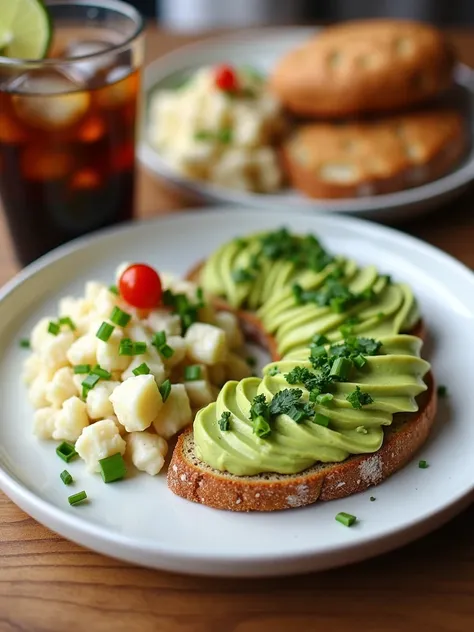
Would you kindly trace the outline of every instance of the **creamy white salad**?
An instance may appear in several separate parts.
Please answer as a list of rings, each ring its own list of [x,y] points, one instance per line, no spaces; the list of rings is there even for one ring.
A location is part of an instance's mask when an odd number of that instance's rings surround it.
[[[229,379],[240,379],[251,374],[243,345],[244,339],[237,319],[232,313],[214,310],[195,284],[167,275],[160,275],[166,304],[150,309],[133,308],[118,293],[117,286],[109,287],[99,281],[88,281],[82,297],[66,296],[60,300],[57,314],[42,318],[33,329],[29,341],[31,352],[24,362],[23,378],[28,388],[28,398],[34,408],[33,432],[39,439],[57,441],[59,454],[67,461],[67,452],[77,453],[90,472],[101,472],[105,481],[116,480],[103,469],[119,472],[127,461],[150,475],[157,475],[164,465],[169,439],[192,422],[196,410],[215,400],[221,385]],[[117,271],[117,278],[130,266],[124,263]]]
[[[259,192],[274,192],[282,186],[282,175],[276,146],[284,130],[284,120],[281,106],[274,96],[268,91],[261,75],[250,68],[221,66],[217,67],[204,67],[195,72],[182,86],[175,89],[158,90],[152,95],[148,110],[148,139],[166,161],[180,173],[194,179],[204,180],[224,187]]]

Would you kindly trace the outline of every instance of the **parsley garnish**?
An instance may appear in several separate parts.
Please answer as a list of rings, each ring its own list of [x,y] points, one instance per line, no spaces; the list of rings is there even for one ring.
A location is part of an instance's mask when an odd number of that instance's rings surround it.
[[[232,272],[232,278],[234,282],[238,283],[249,282],[254,280],[256,276],[255,272],[248,269],[243,268],[239,268]]]
[[[262,252],[268,259],[273,260],[281,259],[291,261],[299,269],[305,268],[318,272],[322,270],[330,263],[334,260],[324,249],[315,236],[309,235],[302,237],[290,234],[286,228],[282,228],[277,231],[265,234],[261,238],[261,242]]]
[[[356,385],[356,389],[345,398],[350,403],[353,408],[357,409],[361,409],[363,406],[371,404],[375,401],[373,399],[369,393],[361,391],[360,387]]]
[[[270,424],[273,419],[279,415],[286,414],[297,423],[300,423],[307,419],[312,419],[315,414],[313,407],[308,403],[301,399],[303,394],[302,389],[283,389],[275,394],[272,400],[268,403],[264,394],[260,394],[254,397],[250,410],[250,419],[253,423],[253,432],[263,439],[271,433],[271,428]]]
[[[218,421],[219,427],[221,431],[229,431],[230,429],[230,421],[231,413],[228,411],[224,411]]]
[[[274,376],[280,373],[280,368],[279,370],[278,366],[272,366],[267,372],[268,375],[273,376]]]

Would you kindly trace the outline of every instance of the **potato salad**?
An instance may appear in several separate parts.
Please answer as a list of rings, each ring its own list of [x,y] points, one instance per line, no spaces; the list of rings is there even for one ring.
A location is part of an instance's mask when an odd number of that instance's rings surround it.
[[[284,129],[284,121],[280,104],[267,90],[262,76],[249,68],[239,68],[226,66],[204,67],[191,76],[182,86],[175,89],[159,90],[152,96],[148,114],[149,122],[148,127],[149,141],[172,167],[189,178],[205,180],[224,187],[259,192],[273,192],[282,186],[282,175],[277,155],[276,146]]]
[[[158,275],[154,269],[144,264],[123,264],[117,272],[116,285],[108,286],[96,281],[87,282],[82,297],[66,296],[60,300],[57,314],[42,318],[33,329],[29,341],[31,352],[24,362],[24,381],[28,387],[28,398],[34,408],[33,432],[39,439],[58,441],[57,453],[67,462],[69,454],[81,457],[90,472],[100,472],[107,483],[124,475],[127,461],[141,471],[155,476],[163,468],[170,438],[191,423],[197,410],[215,400],[222,384],[229,379],[239,379],[252,374],[243,349],[244,339],[236,317],[231,313],[214,310],[198,286],[169,275]]]

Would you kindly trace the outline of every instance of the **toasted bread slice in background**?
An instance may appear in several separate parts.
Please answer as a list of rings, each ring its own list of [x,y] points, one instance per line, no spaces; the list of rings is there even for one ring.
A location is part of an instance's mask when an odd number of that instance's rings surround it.
[[[316,502],[343,498],[378,484],[405,465],[414,455],[426,440],[434,421],[437,405],[437,396],[431,372],[426,379],[429,388],[418,398],[419,408],[417,413],[400,413],[395,415],[392,425],[384,429],[385,436],[382,447],[376,453],[352,456],[340,463],[319,463],[301,473],[290,475],[267,473],[251,476],[238,476],[216,470],[199,459],[195,453],[192,429],[186,430],[179,438],[168,471],[168,487],[176,494],[188,500],[215,508],[236,511],[273,511],[305,506]]]

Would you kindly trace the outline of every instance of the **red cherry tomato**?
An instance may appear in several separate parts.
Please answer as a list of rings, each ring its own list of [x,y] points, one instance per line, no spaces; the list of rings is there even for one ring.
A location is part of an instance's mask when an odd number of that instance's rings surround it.
[[[232,67],[227,65],[218,66],[215,73],[215,83],[217,87],[221,90],[231,92],[237,91],[239,87],[236,73]]]
[[[120,294],[126,302],[135,307],[144,309],[157,307],[161,303],[162,297],[162,285],[160,277],[156,271],[151,267],[145,264],[133,264],[126,269],[122,274],[118,283]]]

